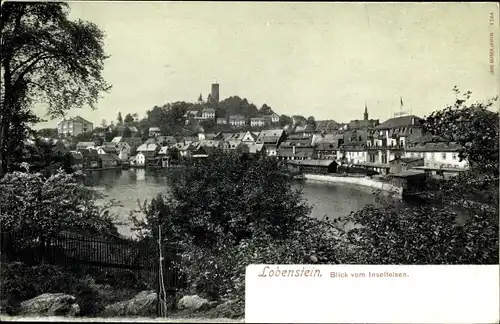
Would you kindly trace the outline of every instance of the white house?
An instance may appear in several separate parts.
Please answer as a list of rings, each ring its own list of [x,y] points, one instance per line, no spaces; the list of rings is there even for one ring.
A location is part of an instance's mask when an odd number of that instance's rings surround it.
[[[215,110],[212,108],[204,108],[202,111],[202,118],[205,119],[215,119]]]
[[[233,126],[237,127],[241,126],[245,126],[246,122],[246,120],[245,116],[239,115],[231,115],[229,119],[229,124],[231,124]]]
[[[161,131],[159,127],[150,127],[149,130],[149,136],[152,137],[156,136],[161,134]]]
[[[430,143],[418,144],[408,148],[405,151],[405,157],[419,157],[424,159],[424,167],[414,167],[416,168],[431,171],[456,172],[468,170],[469,164],[467,160],[460,161],[459,157],[458,157],[461,146],[455,143],[441,142],[432,142]]]
[[[250,126],[255,127],[260,127],[266,125],[266,119],[263,117],[255,117],[250,119]]]
[[[144,154],[141,152],[139,152],[135,157],[135,161],[134,165],[140,166],[144,166],[146,162],[146,158]]]

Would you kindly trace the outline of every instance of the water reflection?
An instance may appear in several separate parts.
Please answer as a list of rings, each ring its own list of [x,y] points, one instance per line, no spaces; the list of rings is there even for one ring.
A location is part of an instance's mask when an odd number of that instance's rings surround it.
[[[120,201],[124,207],[116,207],[112,211],[119,216],[120,221],[128,222],[130,210],[137,209],[137,199],[142,202],[146,199],[150,200],[160,193],[166,193],[168,189],[168,182],[165,170],[132,169],[128,170],[112,171],[108,170],[93,172],[87,176],[87,184],[94,187],[106,195],[106,200],[114,199]],[[313,183],[295,183],[296,188],[302,188],[303,196],[312,208],[311,217],[323,218],[327,216],[331,219],[341,216],[347,216],[350,212],[359,210],[368,204],[376,204],[375,198],[370,188],[362,187],[346,184],[335,184]],[[120,233],[129,236],[133,235],[130,224],[119,226]],[[101,200],[100,204],[105,203]]]

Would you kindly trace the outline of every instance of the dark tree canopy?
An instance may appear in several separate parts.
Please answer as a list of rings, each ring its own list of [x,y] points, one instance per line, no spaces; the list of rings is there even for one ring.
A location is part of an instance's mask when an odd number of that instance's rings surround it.
[[[126,125],[130,125],[130,124],[134,123],[134,118],[129,112],[125,117],[124,122]]]
[[[35,102],[47,103],[47,115],[52,118],[63,116],[69,109],[86,105],[94,108],[102,92],[107,92],[110,88],[101,75],[106,57],[103,43],[104,35],[95,24],[80,20],[72,21],[68,19],[68,4],[53,2],[25,3],[21,2],[8,2],[2,5],[1,18],[2,41],[1,45],[2,83],[0,138],[0,155],[1,165],[0,174],[4,173],[10,161],[6,144],[9,140],[11,127],[15,119],[30,111]]]
[[[117,121],[117,125],[123,125],[123,120],[121,112],[118,112]]]

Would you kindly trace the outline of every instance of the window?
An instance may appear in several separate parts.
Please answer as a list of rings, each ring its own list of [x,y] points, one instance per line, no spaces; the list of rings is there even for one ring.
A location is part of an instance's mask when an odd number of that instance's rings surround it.
[[[446,160],[446,153],[442,153],[442,159],[445,160]]]
[[[457,159],[457,157],[456,153],[453,153],[452,155],[452,159],[455,160]]]
[[[434,152],[431,152],[430,155],[431,160],[434,160],[435,159],[435,155]]]

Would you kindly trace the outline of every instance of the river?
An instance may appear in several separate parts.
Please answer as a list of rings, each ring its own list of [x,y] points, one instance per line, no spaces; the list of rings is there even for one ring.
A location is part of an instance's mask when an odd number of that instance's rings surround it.
[[[97,171],[90,174],[88,184],[94,187],[106,195],[107,200],[114,199],[121,202],[124,207],[116,207],[111,211],[119,216],[120,221],[127,222],[130,210],[138,208],[137,200],[149,200],[158,194],[168,191],[168,182],[164,173],[156,171],[140,169],[131,169],[120,171]],[[331,219],[341,216],[347,216],[350,212],[359,210],[368,204],[375,204],[375,198],[370,188],[344,184],[330,184],[302,182],[293,185],[302,189],[304,197],[312,208],[311,217],[322,218],[327,216]],[[129,225],[118,225],[120,234],[127,236],[133,236],[133,232]]]

